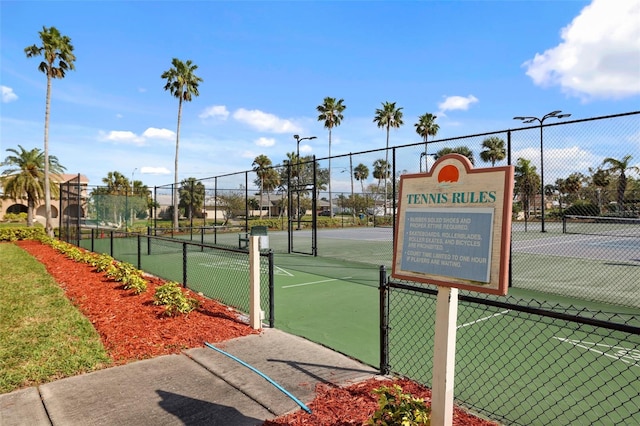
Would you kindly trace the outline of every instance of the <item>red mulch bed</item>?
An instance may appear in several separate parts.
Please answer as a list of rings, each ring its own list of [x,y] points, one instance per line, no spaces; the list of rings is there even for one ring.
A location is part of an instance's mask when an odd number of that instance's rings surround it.
[[[200,307],[186,316],[167,317],[164,313],[164,307],[153,305],[153,295],[157,286],[162,285],[166,281],[147,276],[148,290],[139,295],[123,288],[122,284],[111,280],[102,273],[95,272],[91,266],[73,261],[49,246],[33,241],[21,241],[16,244],[32,255],[45,266],[49,274],[57,281],[68,297],[92,323],[100,335],[103,343],[115,364],[123,364],[131,361],[180,352],[185,348],[203,347],[205,342],[218,342],[255,333],[248,325],[238,320],[238,312],[215,301],[202,297],[187,290],[189,296],[200,300]],[[377,408],[377,396],[370,391],[393,382],[372,379],[344,388],[337,388],[321,385],[316,388],[317,397],[308,407],[312,410],[312,414],[300,411],[265,422],[263,426],[293,426],[362,425]],[[496,424],[477,418],[457,408],[454,412],[453,425],[487,426]],[[406,392],[430,402],[430,390],[409,380],[394,381]]]
[[[91,322],[100,335],[105,348],[116,364],[168,354],[177,353],[186,348],[203,347],[205,342],[214,343],[258,332],[251,329],[248,325],[237,320],[237,312],[215,301],[207,299],[188,291],[190,297],[198,298],[201,307],[187,315],[169,317],[164,314],[164,307],[153,305],[153,295],[157,286],[162,285],[166,281],[152,277],[146,277],[148,284],[147,291],[139,295],[123,288],[121,283],[113,281],[101,273],[95,272],[91,266],[71,260],[54,249],[48,246],[35,241],[21,241],[17,244],[43,263],[49,273],[64,290],[67,296]]]

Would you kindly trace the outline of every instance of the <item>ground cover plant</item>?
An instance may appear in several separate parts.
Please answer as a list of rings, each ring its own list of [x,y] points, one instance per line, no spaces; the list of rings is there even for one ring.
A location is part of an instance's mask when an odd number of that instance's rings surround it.
[[[48,245],[35,241],[21,241],[14,244],[0,243],[1,291],[13,294],[14,299],[25,293],[28,299],[26,305],[33,305],[30,294],[23,290],[23,271],[10,270],[4,267],[5,261],[13,263],[30,262],[22,269],[37,270],[49,280],[50,285],[70,308],[72,314],[60,311],[55,304],[47,317],[72,317],[73,313],[93,335],[94,342],[92,346],[76,339],[67,339],[72,350],[86,350],[85,346],[95,347],[100,355],[97,362],[86,367],[60,371],[45,377],[28,379],[0,391],[6,392],[12,389],[44,382],[90,370],[179,351],[191,347],[202,347],[204,342],[217,342],[255,332],[238,320],[236,312],[225,306],[182,289],[176,284],[145,275],[146,289],[140,292],[123,284],[124,280],[115,281],[120,276],[136,276],[140,273],[127,264],[121,265],[106,255],[93,254],[61,242],[44,238]],[[304,425],[360,425],[369,420],[374,424],[382,424],[388,415],[402,416],[407,402],[420,398],[429,406],[430,390],[408,380],[391,381],[374,379],[343,388],[318,385],[317,398],[309,405],[313,414],[300,411],[265,422],[265,426]],[[456,408],[454,419],[454,425],[493,425]],[[3,378],[12,373],[5,370],[5,353],[1,350],[14,343],[3,339],[0,343],[0,357]],[[28,351],[21,355],[37,365],[48,363]],[[397,403],[389,395],[395,383],[402,387]],[[183,315],[179,308],[185,300],[194,300],[187,306],[194,309]],[[20,248],[31,254],[46,268],[47,275],[39,264]],[[4,296],[0,300],[0,311],[6,311]],[[69,300],[85,315],[85,319],[70,305]],[[73,328],[74,324],[65,324],[62,329]],[[373,391],[387,385],[387,390]],[[17,256],[24,260],[17,262],[13,259]],[[180,291],[184,298],[176,294],[176,290]],[[115,272],[120,265],[122,272]],[[4,255],[12,251],[12,257]],[[5,339],[6,331],[0,338]],[[1,317],[3,325],[7,322]],[[97,331],[100,341],[92,327]]]
[[[96,331],[89,320],[80,313],[71,303],[62,290],[41,264],[31,256],[13,244],[0,243],[0,269],[2,273],[0,279],[0,393],[8,392],[15,389],[40,383],[105,367],[112,363]]]

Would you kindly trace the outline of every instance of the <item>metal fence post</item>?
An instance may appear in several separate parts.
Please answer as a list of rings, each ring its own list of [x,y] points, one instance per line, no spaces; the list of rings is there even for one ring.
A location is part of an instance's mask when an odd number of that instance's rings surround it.
[[[388,328],[388,291],[386,273],[386,269],[384,265],[381,265],[379,275],[380,305],[380,374],[385,375],[389,374],[389,348],[388,341],[389,343]]]
[[[137,269],[142,269],[141,264],[141,236],[138,232],[137,239]]]
[[[114,253],[114,230],[110,231],[110,256],[113,257]]]
[[[183,245],[182,253],[183,259],[183,266],[182,264],[183,270],[183,287],[187,289],[187,245],[186,241]]]
[[[274,311],[275,307],[274,292],[274,253],[271,248],[268,253],[268,264],[269,286],[269,327],[274,329],[275,325],[275,318]]]

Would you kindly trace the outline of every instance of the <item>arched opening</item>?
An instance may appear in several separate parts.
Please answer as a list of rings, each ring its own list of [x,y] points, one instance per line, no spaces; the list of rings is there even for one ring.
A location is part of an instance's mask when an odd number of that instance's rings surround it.
[[[63,217],[77,218],[79,212],[81,218],[85,217],[85,213],[83,209],[76,204],[71,204],[65,208],[63,213]]]
[[[7,208],[6,213],[16,214],[23,213],[28,213],[28,207],[22,204],[13,204]]]
[[[44,217],[46,217],[46,210],[44,205],[41,206],[36,209],[36,215]],[[58,208],[53,205],[51,205],[51,215],[52,219],[54,219],[58,217]]]

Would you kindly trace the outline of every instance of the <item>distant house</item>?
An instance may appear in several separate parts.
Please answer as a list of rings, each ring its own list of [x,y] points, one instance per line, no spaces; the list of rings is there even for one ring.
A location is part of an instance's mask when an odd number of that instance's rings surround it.
[[[4,194],[4,191],[0,183],[0,219],[4,218],[5,214],[10,213],[28,213],[26,193],[23,198],[14,199],[10,198]],[[81,205],[70,205],[66,206],[63,215],[77,216],[77,212],[81,211],[81,217],[84,217],[86,213],[86,208],[87,188],[89,180],[86,176],[80,174],[80,179]],[[34,220],[42,224],[45,224],[45,207],[44,198],[36,204],[34,215]],[[51,175],[51,185],[57,185],[77,178],[78,174],[61,174],[59,175]],[[52,198],[51,203],[51,209],[52,219],[58,219],[60,214],[60,208],[59,199]]]

